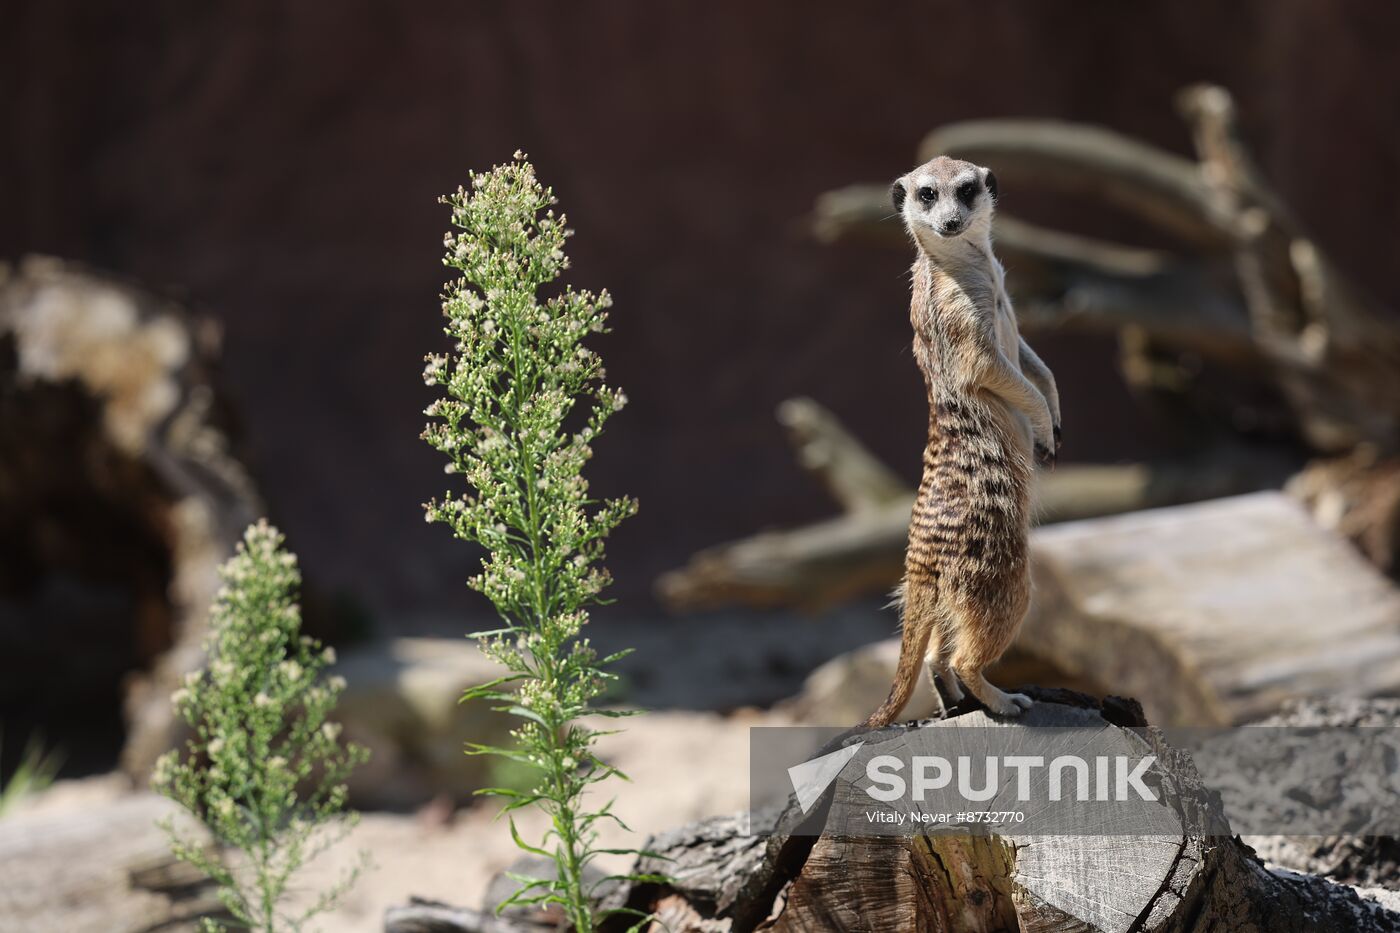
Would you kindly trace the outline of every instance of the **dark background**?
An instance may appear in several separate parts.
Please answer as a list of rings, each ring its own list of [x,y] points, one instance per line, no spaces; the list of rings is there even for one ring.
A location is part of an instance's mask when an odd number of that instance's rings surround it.
[[[1189,2],[775,4],[275,2],[123,3],[98,0],[0,4],[0,259],[41,252],[80,260],[177,294],[225,325],[225,380],[244,411],[255,469],[277,520],[319,585],[355,595],[390,629],[409,632],[481,605],[462,585],[473,561],[442,527],[425,526],[417,504],[443,487],[440,457],[417,439],[428,394],[419,377],[423,353],[443,349],[437,304],[446,213],[435,198],[519,147],[529,152],[575,226],[573,283],[614,292],[616,334],[595,344],[633,401],[600,444],[592,473],[597,491],[638,495],[643,513],[617,533],[610,562],[632,611],[647,612],[651,579],[699,547],[760,528],[816,519],[833,508],[793,464],[771,412],[782,398],[807,393],[831,407],[878,452],[913,478],[924,429],[923,391],[907,350],[905,253],[818,245],[800,223],[817,193],[855,181],[884,181],[910,168],[920,136],[941,122],[1015,114],[1098,122],[1185,153],[1189,143],[1170,101],[1182,84],[1211,79],[1235,92],[1247,136],[1267,175],[1346,271],[1395,307],[1400,305],[1395,269],[1400,202],[1400,4],[1299,0]],[[1063,386],[1068,459],[1109,461],[1142,456],[1167,444],[1136,412],[1113,373],[1111,347],[1049,341],[1041,347]],[[1005,190],[1006,209],[1068,229],[1103,228],[1132,240],[1132,225],[1063,203],[1027,203]]]

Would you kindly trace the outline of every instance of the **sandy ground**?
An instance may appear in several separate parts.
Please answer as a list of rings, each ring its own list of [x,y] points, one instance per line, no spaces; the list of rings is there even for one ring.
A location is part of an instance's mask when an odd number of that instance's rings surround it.
[[[305,904],[368,851],[372,863],[336,911],[323,916],[309,928],[334,933],[381,933],[385,911],[415,895],[462,906],[480,907],[489,880],[519,857],[505,822],[495,819],[499,804],[485,799],[478,805],[455,812],[430,806],[415,814],[367,813],[351,835],[318,858],[300,875],[292,906]],[[780,721],[770,714],[744,713],[725,716],[712,712],[657,712],[621,721],[626,731],[600,740],[601,755],[630,776],[632,782],[612,781],[599,787],[603,796],[616,796],[615,813],[635,831],[630,835],[612,823],[600,824],[603,846],[641,847],[649,835],[707,816],[744,811],[748,805],[749,726]],[[62,782],[21,804],[24,812],[56,814],[100,806],[133,792],[122,776],[114,774]],[[526,840],[537,839],[546,823],[539,814],[529,811],[517,814],[517,824]],[[624,856],[598,860],[600,868],[627,868],[631,862]],[[617,728],[618,720],[601,720],[597,728]]]
[[[416,815],[367,814],[352,835],[313,864],[302,877],[301,899],[354,863],[361,849],[370,852],[373,864],[339,908],[315,924],[320,930],[350,933],[380,933],[385,910],[415,895],[478,908],[490,879],[519,856],[505,823],[494,819],[495,806],[489,803],[450,816],[426,810]],[[630,835],[611,825],[603,827],[604,845],[640,847],[648,835],[706,816],[745,810],[748,805],[748,727],[760,721],[754,716],[722,717],[713,713],[664,712],[624,720],[625,732],[602,740],[603,756],[630,776],[631,783],[614,782],[602,791],[617,795],[616,812],[635,831]],[[535,813],[525,813],[516,821],[527,840],[541,831],[544,822]],[[613,867],[625,867],[626,861],[614,858]]]

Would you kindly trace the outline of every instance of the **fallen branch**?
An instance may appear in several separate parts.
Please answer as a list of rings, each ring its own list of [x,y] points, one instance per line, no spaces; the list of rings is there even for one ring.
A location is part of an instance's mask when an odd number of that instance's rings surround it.
[[[920,162],[943,154],[995,167],[1008,189],[1037,187],[1091,195],[1130,211],[1179,237],[1183,242],[1208,253],[1223,253],[1231,247],[1232,237],[1212,208],[1212,194],[1194,161],[1098,126],[1051,120],[1023,119],[997,119],[962,122],[944,126],[926,136],[919,149]]]
[[[914,492],[885,468],[830,413],[808,398],[784,402],[779,415],[802,425],[792,433],[800,462],[844,503],[860,506],[839,516],[791,530],[766,532],[697,552],[686,566],[661,575],[655,584],[659,598],[673,611],[689,611],[735,604],[763,607],[796,606],[813,611],[859,595],[889,590],[900,577]],[[1279,456],[1242,448],[1230,448],[1175,462],[1121,465],[1069,465],[1039,477],[1035,514],[1042,524],[1102,516],[1214,498],[1276,486],[1287,477],[1293,465]],[[876,483],[874,494],[862,496],[850,490],[866,480]]]

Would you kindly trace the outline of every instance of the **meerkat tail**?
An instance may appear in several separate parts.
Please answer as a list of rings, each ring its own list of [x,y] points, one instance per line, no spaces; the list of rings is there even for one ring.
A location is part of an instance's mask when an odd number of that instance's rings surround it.
[[[884,703],[865,721],[864,726],[870,728],[881,728],[893,722],[907,704],[918,682],[934,620],[923,614],[919,614],[912,618],[906,616],[904,620],[899,659],[896,673],[890,693]]]

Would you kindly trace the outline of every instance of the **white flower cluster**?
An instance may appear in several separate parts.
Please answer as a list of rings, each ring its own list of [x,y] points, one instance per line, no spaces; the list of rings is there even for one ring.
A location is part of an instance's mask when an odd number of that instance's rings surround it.
[[[470,584],[486,596],[508,624],[481,639],[483,651],[514,674],[509,689],[493,683],[467,696],[506,704],[521,720],[512,733],[519,745],[506,753],[541,770],[532,800],[552,817],[561,848],[557,893],[575,929],[593,930],[578,867],[588,863],[594,820],[580,802],[584,787],[615,773],[592,755],[593,733],[579,722],[612,679],[580,633],[588,618],[586,608],[609,582],[600,564],[607,535],[637,508],[633,499],[593,501],[583,471],[607,419],[626,404],[626,395],[608,384],[600,357],[582,341],[605,331],[611,296],[564,287],[543,298],[539,293],[569,267],[564,246],[570,232],[550,190],[539,183],[530,164],[518,153],[514,161],[471,176],[470,186],[447,198],[455,229],[444,237],[444,264],[458,275],[446,285],[442,306],[452,353],[428,355],[422,378],[444,394],[427,407],[424,439],[447,457],[445,470],[465,485],[426,505],[426,520],[447,524],[458,538],[482,545],[488,553]]]
[[[320,675],[335,659],[335,651],[300,633],[301,616],[295,599],[300,577],[295,556],[283,549],[283,537],[263,520],[248,529],[234,556],[221,568],[223,582],[211,611],[207,670],[188,673],[172,696],[173,705],[195,734],[186,757],[172,751],[158,759],[152,785],[203,820],[220,846],[244,851],[238,871],[216,863],[204,845],[190,845],[170,828],[174,853],[224,881],[222,898],[243,925],[257,928],[306,856],[308,835],[323,833],[333,837],[347,831],[354,815],[343,813],[343,778],[367,756],[360,747],[340,744],[340,726],[328,720],[345,680]]]

